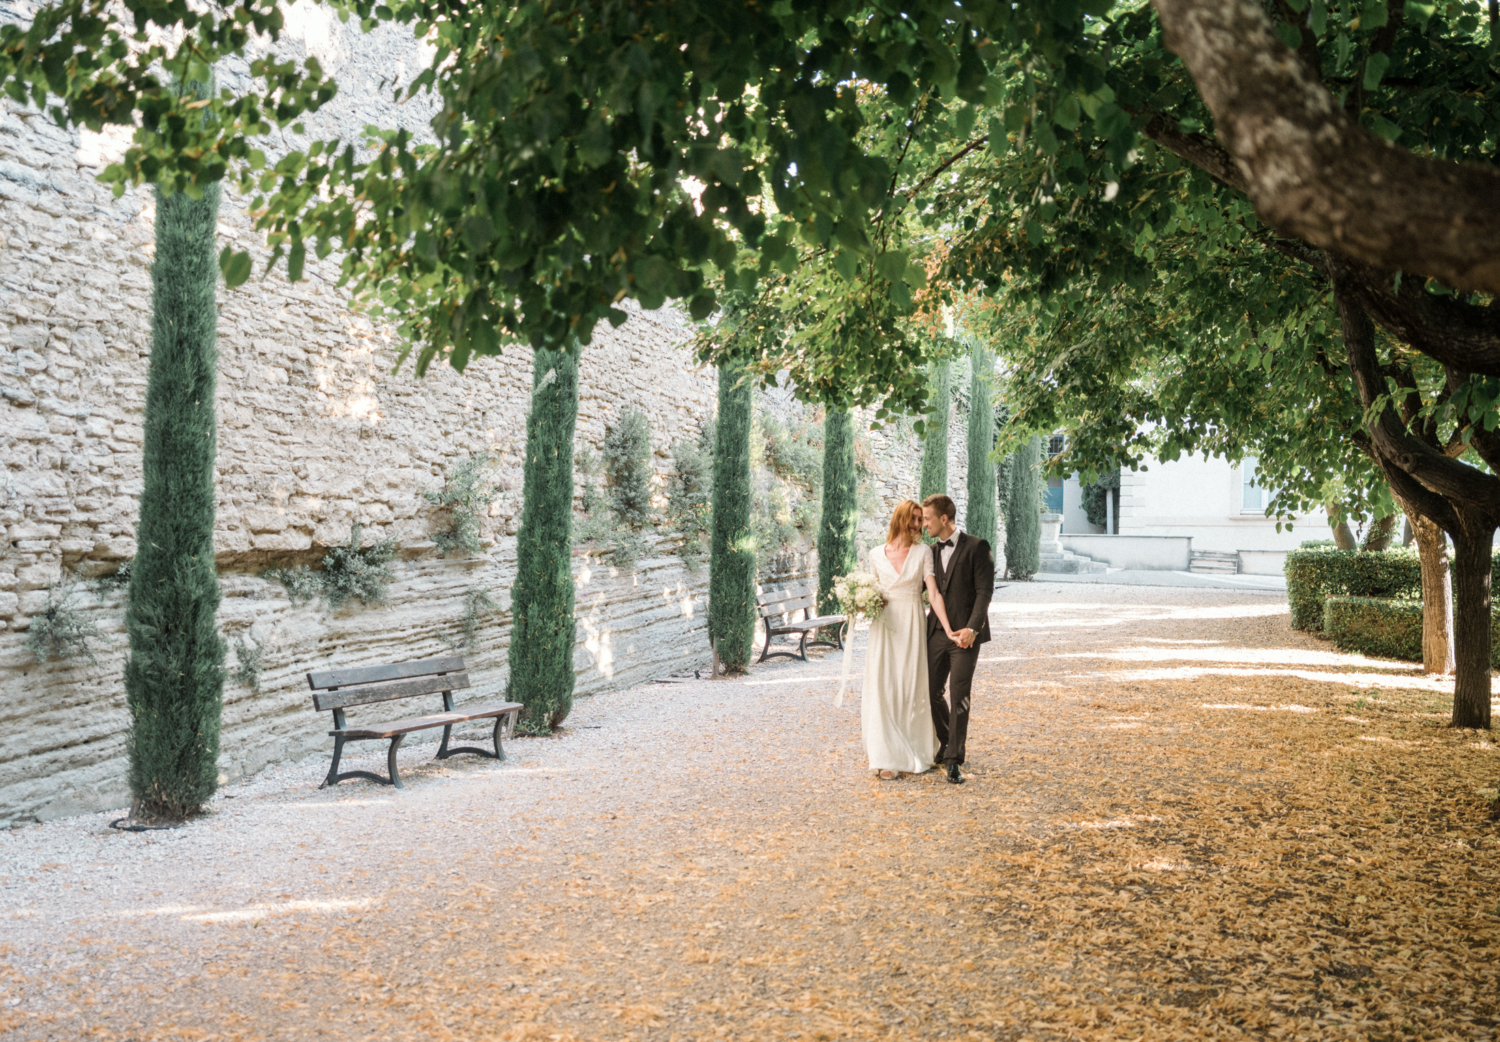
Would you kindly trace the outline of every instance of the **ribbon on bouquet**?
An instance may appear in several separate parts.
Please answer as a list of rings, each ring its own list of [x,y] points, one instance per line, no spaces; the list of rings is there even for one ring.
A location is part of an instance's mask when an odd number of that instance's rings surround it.
[[[834,701],[835,707],[842,707],[851,669],[854,634],[859,614],[856,610],[848,616],[848,629],[844,642],[840,681],[838,691]]]

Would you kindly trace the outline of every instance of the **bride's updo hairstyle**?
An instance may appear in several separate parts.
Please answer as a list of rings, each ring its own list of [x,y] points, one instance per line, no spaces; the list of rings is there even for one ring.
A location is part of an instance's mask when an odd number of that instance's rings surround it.
[[[887,544],[894,544],[902,542],[910,542],[910,530],[914,522],[920,522],[922,507],[913,500],[903,500],[895,507],[891,517],[888,531]]]

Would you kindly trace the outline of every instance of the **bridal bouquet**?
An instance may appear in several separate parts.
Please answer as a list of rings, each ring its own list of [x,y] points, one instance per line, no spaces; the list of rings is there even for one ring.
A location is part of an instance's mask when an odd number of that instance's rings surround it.
[[[866,571],[856,571],[847,575],[834,578],[833,591],[839,602],[841,612],[852,619],[859,614],[871,620],[877,620],[887,603],[874,576]]]
[[[854,624],[860,614],[874,621],[878,618],[886,606],[887,602],[874,576],[870,572],[856,571],[847,575],[836,577],[833,582],[833,591],[839,602],[841,611],[849,620],[843,659],[840,683],[835,700],[835,706],[842,706],[844,692],[848,682],[852,659]]]

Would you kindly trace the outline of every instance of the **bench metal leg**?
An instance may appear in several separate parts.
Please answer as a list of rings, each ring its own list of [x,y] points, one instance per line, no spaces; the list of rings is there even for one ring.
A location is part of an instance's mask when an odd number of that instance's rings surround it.
[[[390,778],[390,784],[399,789],[405,789],[399,775],[397,761],[397,752],[405,737],[404,733],[392,737],[388,753],[388,770]]]
[[[801,635],[798,654],[801,661],[808,662],[806,652],[808,637],[810,631],[804,630]]]
[[[501,725],[507,714],[502,714],[496,721],[494,733],[495,752],[475,747],[467,747],[449,748],[449,740],[453,724],[444,726],[440,748],[434,759],[443,760],[460,753],[469,753],[499,760],[505,759],[500,746],[500,735]]]
[[[397,788],[405,789],[400,779],[396,761],[397,751],[405,738],[405,734],[392,737],[388,755],[389,778],[371,772],[360,770],[340,773],[338,769],[344,745],[349,739],[342,736],[335,736],[335,748],[329,772],[320,788],[337,786],[343,780],[357,778],[361,778],[385,785],[392,785]]]
[[[765,622],[765,639],[761,655],[757,661],[757,665],[763,663],[770,651],[772,639],[771,626],[768,618]]]

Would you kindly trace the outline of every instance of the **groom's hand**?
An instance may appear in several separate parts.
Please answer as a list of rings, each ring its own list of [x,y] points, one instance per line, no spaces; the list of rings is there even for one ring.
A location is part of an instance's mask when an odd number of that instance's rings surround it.
[[[972,645],[976,636],[975,631],[966,627],[959,630],[957,634],[959,647],[967,649]]]

